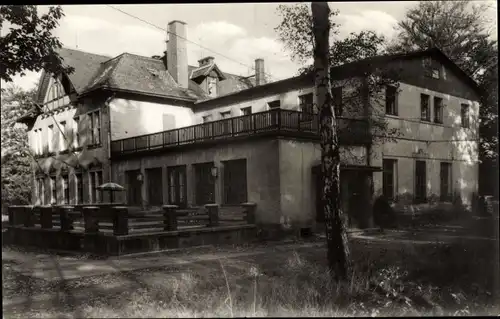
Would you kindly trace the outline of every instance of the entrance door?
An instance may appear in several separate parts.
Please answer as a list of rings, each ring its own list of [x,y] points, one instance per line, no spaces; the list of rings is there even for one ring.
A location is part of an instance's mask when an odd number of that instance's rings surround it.
[[[200,206],[211,203],[215,203],[215,195],[214,197],[215,189],[215,180],[212,175],[211,171],[214,166],[214,162],[208,162],[194,165],[194,170],[196,183],[195,188],[195,200],[196,204]]]
[[[187,206],[186,185],[186,166],[184,165],[182,166],[175,166],[167,168],[168,185],[168,192],[169,204],[178,206],[182,208]]]
[[[141,181],[139,181],[137,177],[140,173],[140,170],[132,170],[126,172],[127,186],[127,197],[128,205],[135,206],[141,206]]]

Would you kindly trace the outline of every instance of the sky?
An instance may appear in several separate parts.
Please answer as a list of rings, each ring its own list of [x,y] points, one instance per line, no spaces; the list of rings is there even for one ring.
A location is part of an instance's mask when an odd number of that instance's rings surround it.
[[[254,73],[252,69],[255,58],[263,58],[265,62],[265,71],[274,80],[295,76],[299,66],[292,61],[277,38],[277,34],[273,29],[281,22],[276,10],[280,3],[241,3],[199,4],[156,4],[134,5],[114,5],[112,6],[147,21],[166,30],[169,21],[180,20],[187,23],[187,38],[197,44],[188,43],[188,60],[190,64],[197,65],[200,58],[213,55],[217,64],[223,71],[247,76]],[[62,5],[65,16],[54,33],[65,47],[103,55],[115,56],[127,52],[146,56],[161,55],[166,48],[166,32],[105,5]],[[411,1],[395,1],[393,2],[331,2],[330,8],[340,10],[336,21],[341,24],[338,37],[342,38],[352,32],[371,30],[390,38],[394,35],[396,22],[402,19],[407,9],[418,3]],[[14,76],[14,83],[25,89],[31,89],[39,79],[40,73],[29,72],[24,77]],[[496,22],[496,10],[492,9],[488,14]],[[40,14],[47,10],[47,6],[39,6]],[[496,6],[497,1],[489,0]],[[2,35],[7,31],[1,30]]]

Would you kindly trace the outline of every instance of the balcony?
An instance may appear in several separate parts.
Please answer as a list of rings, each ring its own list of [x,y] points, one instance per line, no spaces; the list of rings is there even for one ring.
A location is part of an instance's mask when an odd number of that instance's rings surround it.
[[[309,114],[297,111],[278,109],[220,120],[156,133],[118,140],[111,142],[111,156],[115,157],[127,154],[134,154],[178,148],[182,146],[207,144],[261,136],[285,136],[319,141],[319,116],[315,114]],[[371,143],[371,138],[368,121],[364,119],[357,119],[337,118],[339,143],[343,145],[362,145]]]

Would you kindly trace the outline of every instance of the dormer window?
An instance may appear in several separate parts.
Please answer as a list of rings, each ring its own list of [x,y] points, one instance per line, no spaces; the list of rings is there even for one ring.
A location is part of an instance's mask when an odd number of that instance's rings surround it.
[[[210,97],[216,97],[217,95],[217,79],[213,77],[208,77],[208,93]]]

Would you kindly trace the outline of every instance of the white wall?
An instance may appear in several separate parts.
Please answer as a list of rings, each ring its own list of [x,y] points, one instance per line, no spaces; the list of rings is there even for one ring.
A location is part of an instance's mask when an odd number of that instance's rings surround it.
[[[109,102],[111,127],[111,140],[117,140],[131,137],[160,132],[166,130],[189,126],[195,124],[193,120],[194,118],[192,108],[161,104],[116,98]],[[171,115],[173,118],[172,125],[167,125],[170,127],[165,127],[164,122],[164,115]]]

